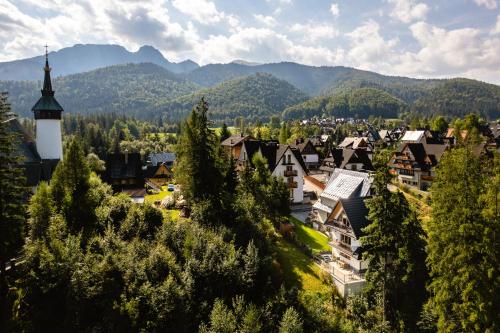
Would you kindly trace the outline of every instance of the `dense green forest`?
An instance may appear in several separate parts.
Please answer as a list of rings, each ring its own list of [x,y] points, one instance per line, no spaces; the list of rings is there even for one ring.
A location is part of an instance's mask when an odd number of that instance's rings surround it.
[[[70,112],[86,114],[91,113],[120,113],[140,117],[146,108],[162,100],[167,100],[190,93],[200,88],[197,84],[191,83],[159,66],[149,63],[110,66],[85,73],[54,78],[52,83],[56,93],[56,98],[63,106],[66,112]],[[14,112],[22,116],[30,116],[32,107],[40,96],[41,82],[29,81],[0,81],[0,91],[9,91],[9,100]],[[40,71],[40,78],[44,73]]]
[[[370,116],[380,116],[386,118],[395,118],[405,109],[406,104],[402,101],[381,90],[372,88],[358,88],[360,89],[347,90],[336,94],[332,96],[318,96],[296,105],[286,108],[282,115],[284,120],[309,118],[315,116],[329,116],[342,117],[367,118]]]
[[[468,79],[454,79],[447,80],[441,85],[429,91],[427,95],[416,100],[412,107],[415,112],[429,116],[437,114],[452,117],[462,117],[471,112],[477,113],[488,119],[495,119],[500,118],[500,86],[495,85]]]
[[[212,88],[207,88],[196,92],[155,106],[151,113],[156,115],[161,114],[163,118],[172,121],[177,121],[185,117],[203,95],[210,105],[210,113],[211,119],[232,123],[236,117],[243,116],[247,121],[252,122],[259,120],[267,120],[273,115],[278,114],[288,106],[304,101],[307,97],[305,94],[286,81],[278,79],[269,74],[257,73],[257,74],[224,82]]]
[[[289,62],[278,63],[250,66],[233,63],[227,64],[212,64],[201,67],[185,74],[188,79],[203,86],[212,86],[233,78],[249,75],[260,72],[267,73],[289,82],[303,91],[311,95],[316,95],[334,93],[345,88],[373,87],[388,91],[393,94],[408,102],[412,101],[421,96],[424,91],[438,84],[441,80],[425,80],[393,76],[385,76],[377,73],[340,66],[331,67],[327,66],[315,67]]]

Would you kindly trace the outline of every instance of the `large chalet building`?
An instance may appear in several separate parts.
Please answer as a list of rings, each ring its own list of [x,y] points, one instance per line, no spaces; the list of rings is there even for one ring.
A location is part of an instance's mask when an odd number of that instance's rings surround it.
[[[344,296],[361,291],[365,282],[364,273],[368,264],[362,258],[362,248],[359,240],[363,233],[362,229],[369,225],[367,218],[368,212],[364,202],[370,196],[373,179],[371,175],[367,173],[342,169],[335,169],[319,198],[313,206],[313,227],[327,234],[331,241],[333,261],[328,265],[339,293]]]
[[[407,131],[401,140],[400,146],[393,154],[388,164],[391,174],[394,175],[401,184],[423,190],[427,190],[431,185],[435,175],[435,168],[449,145],[440,142],[428,131]]]

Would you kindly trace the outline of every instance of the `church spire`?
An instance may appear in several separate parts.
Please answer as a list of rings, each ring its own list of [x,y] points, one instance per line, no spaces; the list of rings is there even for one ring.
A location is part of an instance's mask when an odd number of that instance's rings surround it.
[[[48,47],[49,46],[45,45],[46,50],[45,55],[45,62],[44,73],[45,71],[43,89],[41,90],[42,94],[42,96],[54,96],[54,92],[52,89],[50,73],[51,69],[49,66],[48,57]]]

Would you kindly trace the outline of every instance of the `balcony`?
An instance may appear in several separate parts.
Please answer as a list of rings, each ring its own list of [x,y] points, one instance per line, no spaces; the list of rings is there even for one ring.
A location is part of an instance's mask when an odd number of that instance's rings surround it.
[[[340,242],[336,241],[332,241],[328,243],[333,247],[344,252],[348,252],[348,254],[352,254],[353,252],[350,245]]]
[[[289,181],[286,183],[288,188],[297,188],[298,186],[297,182],[295,181]]]
[[[298,175],[298,171],[296,170],[285,170],[284,172],[284,176],[287,177],[297,176]]]
[[[433,181],[433,176],[427,175],[422,175],[421,178],[421,180],[426,181]]]
[[[337,228],[344,230],[349,230],[349,227],[342,222],[343,221],[336,220],[332,220],[328,222],[328,223]]]
[[[357,272],[347,265],[343,264],[340,260],[338,260],[331,263],[331,272],[334,278],[341,283],[346,284],[356,282],[364,282],[364,273]]]

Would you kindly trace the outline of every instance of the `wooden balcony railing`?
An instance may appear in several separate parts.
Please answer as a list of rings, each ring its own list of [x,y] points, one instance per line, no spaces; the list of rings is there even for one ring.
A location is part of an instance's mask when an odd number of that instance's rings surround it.
[[[297,188],[298,186],[297,182],[295,181],[288,181],[287,183],[287,187],[290,188]]]
[[[351,254],[353,252],[350,245],[342,243],[342,242],[335,241],[331,241],[329,244],[332,246],[345,252],[346,251]]]
[[[285,170],[284,172],[284,176],[287,177],[293,176],[297,176],[298,172],[297,170]]]

